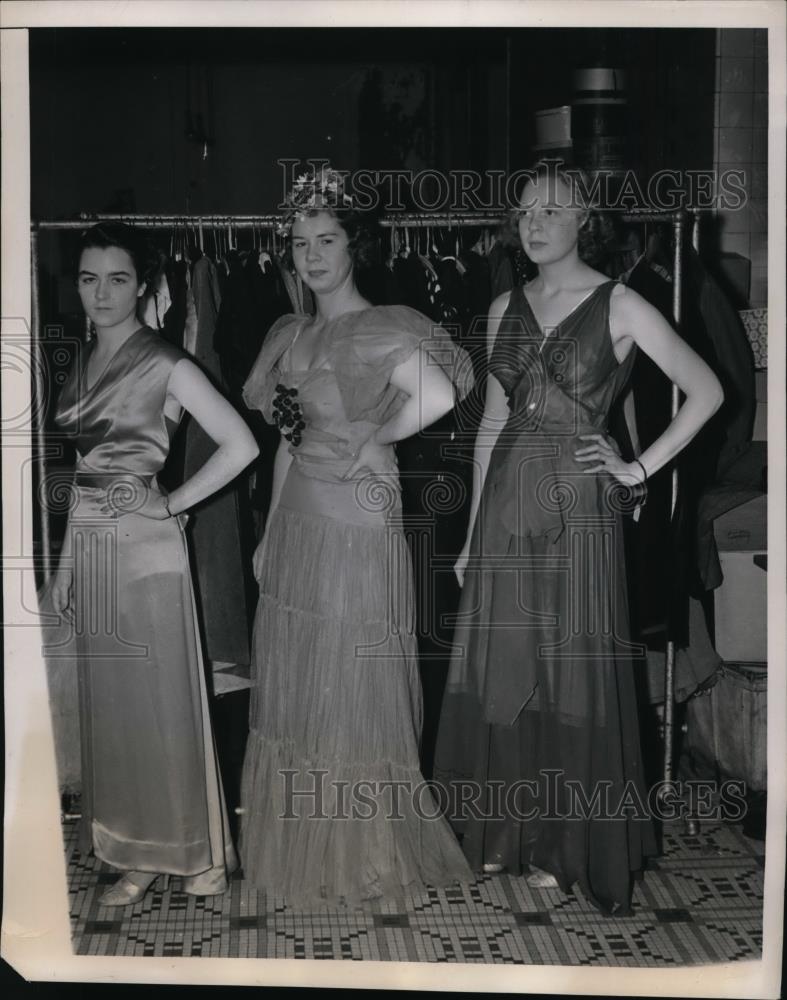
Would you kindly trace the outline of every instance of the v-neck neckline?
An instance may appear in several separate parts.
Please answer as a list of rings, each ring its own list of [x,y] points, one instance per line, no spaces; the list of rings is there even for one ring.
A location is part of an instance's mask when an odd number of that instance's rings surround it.
[[[584,306],[593,299],[599,290],[609,284],[614,283],[614,279],[609,279],[608,281],[600,283],[594,288],[574,307],[557,323],[550,326],[545,329],[541,325],[537,317],[526,293],[524,286],[521,286],[522,290],[522,295],[529,313],[544,342],[548,339],[549,331],[558,330]]]
[[[143,325],[130,334],[115,351],[97,377],[92,386],[88,385],[87,377],[88,365],[94,350],[94,346],[91,346],[91,351],[87,354],[82,371],[82,386],[84,393],[89,394],[93,393],[103,380],[112,367],[116,360],[124,351],[129,343],[137,337],[139,333],[146,329]],[[95,345],[96,339],[91,344]]]
[[[301,369],[292,368],[292,351],[294,346],[303,330],[310,320],[315,317],[309,316],[305,316],[302,323],[299,324],[293,337],[283,355],[287,360],[289,366],[288,370],[295,374],[305,374],[316,371],[329,370],[325,368],[325,364],[328,360],[328,356],[324,357],[322,365],[316,366],[313,358],[311,366]],[[341,313],[333,318],[324,320],[322,334],[334,324],[345,317],[364,312],[373,307],[368,306],[361,309]]]
[[[300,335],[311,317],[305,316],[300,324],[298,324],[295,334],[284,352],[282,357],[286,360],[287,368],[286,370],[294,374],[307,374],[314,370],[314,366],[301,369],[297,369],[293,367],[292,351]]]

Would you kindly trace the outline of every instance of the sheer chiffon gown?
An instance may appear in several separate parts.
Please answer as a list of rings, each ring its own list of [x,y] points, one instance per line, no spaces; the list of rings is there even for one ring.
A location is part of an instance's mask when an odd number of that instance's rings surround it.
[[[361,443],[400,408],[406,396],[389,383],[391,372],[424,342],[431,362],[442,366],[464,394],[471,381],[469,361],[442,330],[406,307],[377,307],[337,317],[324,330],[325,357],[310,370],[293,370],[290,349],[308,317],[284,316],[271,329],[243,392],[247,406],[258,409],[288,437],[293,458],[277,505],[266,527],[253,642],[250,732],[243,772],[240,851],[245,877],[259,888],[299,904],[349,903],[473,879],[453,832],[439,813],[419,770],[421,695],[417,658],[410,556],[402,530],[399,483],[393,447],[387,473],[372,477],[363,472],[350,481],[344,478]]]
[[[171,369],[186,355],[145,326],[128,337],[93,386],[87,386],[86,371],[92,344],[73,368],[61,392],[55,417],[61,431],[75,441],[78,457],[69,526],[74,573],[73,589],[80,707],[82,808],[81,848],[117,868],[182,875],[186,892],[212,895],[226,890],[228,874],[238,865],[230,837],[210,721],[203,662],[184,530],[185,516],[157,521],[134,513],[165,463],[175,425],[163,413]],[[101,508],[114,499],[132,511],[116,517]]]
[[[521,286],[513,290],[489,364],[507,394],[510,416],[492,453],[473,535],[454,639],[454,648],[438,733],[435,776],[449,790],[449,809],[472,867],[498,863],[517,874],[532,865],[552,873],[564,891],[577,883],[591,902],[606,912],[628,912],[633,875],[655,851],[642,772],[632,645],[629,640],[621,514],[634,498],[608,474],[586,473],[572,455],[586,443],[579,435],[604,432],[609,408],[625,384],[634,361],[633,350],[621,365],[614,356],[609,329],[609,305],[614,281],[597,287],[548,337],[541,331]],[[467,798],[463,807],[458,792],[462,781]]]

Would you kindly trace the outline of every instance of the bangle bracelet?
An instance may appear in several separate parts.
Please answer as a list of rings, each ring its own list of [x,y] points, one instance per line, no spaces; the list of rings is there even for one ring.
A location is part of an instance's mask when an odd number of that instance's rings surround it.
[[[639,465],[643,473],[643,477],[642,484],[643,484],[647,481],[648,475],[643,464],[639,460],[635,458],[634,462]]]

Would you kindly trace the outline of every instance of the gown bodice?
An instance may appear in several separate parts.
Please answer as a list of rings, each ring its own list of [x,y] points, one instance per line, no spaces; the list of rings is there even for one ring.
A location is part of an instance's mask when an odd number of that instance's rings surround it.
[[[344,314],[325,324],[321,342],[319,364],[303,371],[292,367],[291,348],[309,316],[285,315],[272,326],[244,389],[244,400],[249,407],[260,410],[268,422],[276,424],[289,442],[294,461],[303,474],[317,478],[342,478],[360,447],[374,429],[391,419],[408,397],[390,381],[393,370],[423,344],[430,363],[438,364],[456,386],[458,398],[465,396],[472,384],[472,367],[468,357],[441,327],[409,307],[384,305]],[[394,452],[391,445],[391,470],[396,468]]]
[[[579,429],[593,428],[603,432],[610,407],[628,378],[634,359],[633,349],[621,364],[615,356],[609,330],[610,295],[617,282],[609,281],[598,286],[547,335],[539,326],[522,286],[515,287],[501,322],[490,361],[490,370],[498,379],[506,392],[515,426],[522,426],[523,419],[530,430],[542,433],[570,433]]]
[[[74,440],[78,453],[76,473],[124,473],[147,477],[155,476],[162,468],[169,453],[172,434],[176,424],[165,416],[164,409],[169,378],[174,366],[187,355],[180,349],[164,341],[149,327],[141,327],[122,344],[93,385],[88,388],[86,376],[88,361],[96,343],[91,342],[73,366],[62,388],[55,413],[55,420],[62,433]]]
[[[609,325],[610,300],[615,280],[599,284],[559,325],[546,333],[540,328],[521,285],[513,290],[490,357],[489,371],[499,380],[507,396],[510,415],[496,443],[487,478],[489,495],[504,525],[516,536],[548,535],[555,539],[561,534],[571,511],[606,514],[622,502],[618,483],[604,473],[589,475],[573,453],[590,442],[581,439],[584,434],[606,434],[609,410],[629,378],[636,350],[632,349],[621,364],[614,354]]]

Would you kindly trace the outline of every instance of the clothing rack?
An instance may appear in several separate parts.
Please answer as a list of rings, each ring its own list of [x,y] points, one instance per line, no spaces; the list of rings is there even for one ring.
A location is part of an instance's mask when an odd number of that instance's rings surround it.
[[[207,215],[203,216],[183,215],[98,214],[94,215],[84,213],[78,219],[37,221],[32,224],[32,230],[80,230],[101,222],[122,222],[151,229],[167,229],[180,226],[198,229],[200,225],[209,228],[220,228],[230,226],[234,228],[276,227],[281,221],[281,214],[253,215]]]
[[[78,219],[34,221],[31,225],[32,232],[51,230],[80,230],[100,222],[123,222],[151,229],[165,229],[180,227],[197,229],[201,226],[210,229],[230,227],[239,229],[276,227],[281,221],[281,214],[236,215],[226,214],[192,215],[95,214],[82,213]],[[380,226],[387,228],[399,226],[449,228],[466,225],[499,227],[503,213],[467,212],[402,212],[389,215],[377,220]],[[671,222],[675,228],[679,223],[683,232],[688,215],[693,216],[693,241],[697,246],[700,215],[698,210],[687,211],[659,212],[632,210],[619,215],[621,221],[642,223]]]
[[[34,221],[31,225],[32,309],[32,338],[33,370],[36,374],[36,391],[40,400],[44,388],[41,346],[38,236],[43,231],[81,230],[100,222],[122,222],[150,229],[191,229],[197,234],[204,230],[263,229],[270,228],[274,233],[281,219],[281,214],[239,215],[224,214],[194,215],[84,214],[77,219]],[[679,329],[682,315],[683,241],[688,219],[692,217],[692,245],[698,251],[700,235],[700,212],[680,210],[670,212],[628,211],[618,216],[624,223],[672,223],[674,238],[673,295],[673,319]],[[385,228],[458,228],[468,225],[499,228],[503,216],[481,212],[400,212],[379,219],[378,224]],[[666,783],[672,782],[673,770],[674,731],[675,643],[670,638],[666,645],[663,733],[664,743],[663,778]],[[51,577],[50,538],[48,520],[45,515],[42,519],[42,563],[46,581]],[[45,436],[43,424],[40,420],[36,428],[37,466],[40,482],[44,481]],[[672,466],[671,517],[676,507],[679,487],[677,465]],[[671,416],[675,418],[680,404],[678,387],[673,383],[671,393]]]

